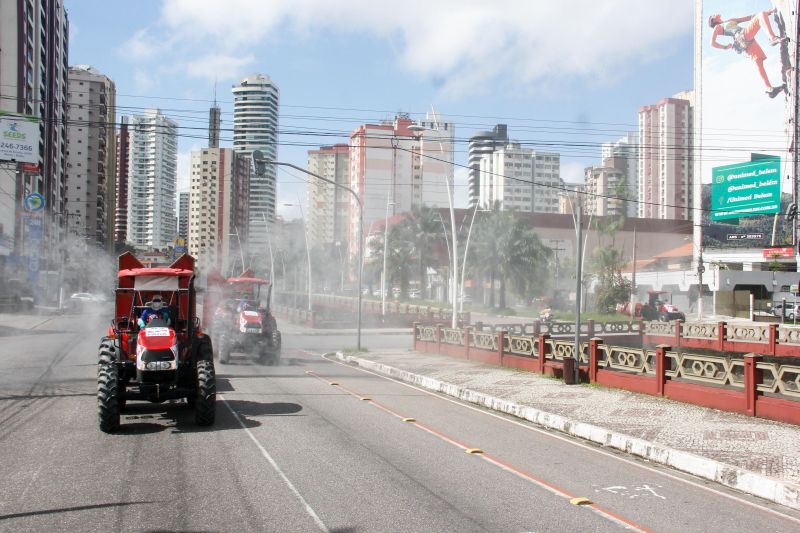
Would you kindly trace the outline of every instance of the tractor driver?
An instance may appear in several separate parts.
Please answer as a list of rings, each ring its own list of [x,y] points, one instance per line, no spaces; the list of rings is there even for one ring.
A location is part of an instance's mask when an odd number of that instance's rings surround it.
[[[144,328],[153,318],[160,318],[169,325],[170,323],[169,313],[167,308],[163,306],[163,300],[161,295],[157,294],[152,297],[149,307],[145,308],[138,320],[138,324],[140,328]]]

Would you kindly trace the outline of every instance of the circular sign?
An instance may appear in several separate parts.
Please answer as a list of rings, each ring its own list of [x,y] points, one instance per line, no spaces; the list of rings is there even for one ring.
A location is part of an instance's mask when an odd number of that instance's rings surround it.
[[[24,203],[24,209],[29,212],[36,212],[40,211],[44,208],[45,204],[45,200],[43,196],[39,193],[31,193],[25,196]]]

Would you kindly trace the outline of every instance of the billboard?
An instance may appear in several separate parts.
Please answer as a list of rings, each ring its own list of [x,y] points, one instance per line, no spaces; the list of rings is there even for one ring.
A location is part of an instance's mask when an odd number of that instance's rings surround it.
[[[39,163],[39,120],[35,117],[0,112],[0,161],[14,161],[22,163]]]
[[[729,165],[712,168],[712,220],[718,220],[747,217],[763,214],[774,214],[780,212],[780,161],[777,157],[745,163]]]
[[[700,178],[700,203],[702,210],[694,220],[703,226],[703,246],[714,248],[761,248],[793,244],[790,224],[783,215],[792,199],[794,178],[794,149],[795,83],[793,71],[796,64],[796,0],[697,0],[698,14],[696,32],[695,122],[697,173]],[[725,182],[715,183],[721,173],[725,173]],[[763,169],[770,174],[757,174]]]

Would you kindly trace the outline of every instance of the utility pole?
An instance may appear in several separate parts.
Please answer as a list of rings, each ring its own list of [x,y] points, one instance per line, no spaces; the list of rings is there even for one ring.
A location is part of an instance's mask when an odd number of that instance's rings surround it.
[[[560,266],[559,261],[559,252],[566,251],[566,249],[559,246],[565,241],[558,239],[550,241],[555,245],[551,249],[555,255],[555,266],[554,293],[558,290],[559,278],[559,270]]]
[[[702,321],[703,311],[703,303],[702,299],[703,291],[703,275],[705,268],[703,262],[703,250],[701,245],[699,250],[698,259],[697,271],[698,277],[698,321]]]
[[[635,318],[636,314],[636,305],[638,298],[636,287],[636,263],[637,233],[636,228],[634,225],[633,242],[632,265],[631,290],[629,301],[629,307],[631,319]]]
[[[581,194],[577,194],[576,235],[576,296],[575,343],[575,349],[574,353],[575,363],[575,383],[579,383],[579,379],[580,373],[579,369],[580,357],[581,295],[582,291],[582,257],[583,253],[582,240],[582,221],[583,199]]]

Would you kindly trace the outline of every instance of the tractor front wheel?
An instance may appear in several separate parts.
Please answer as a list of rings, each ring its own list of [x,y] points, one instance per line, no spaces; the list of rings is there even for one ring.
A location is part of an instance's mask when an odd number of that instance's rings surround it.
[[[195,419],[196,424],[203,426],[209,426],[213,424],[215,419],[216,386],[215,377],[215,373],[213,361],[209,360],[201,360],[196,363],[196,371],[197,383],[196,394],[194,399]]]
[[[98,389],[97,393],[98,405],[99,424],[100,430],[106,433],[111,433],[119,429],[120,423],[120,387],[117,366],[113,363],[101,363],[98,367]]]

